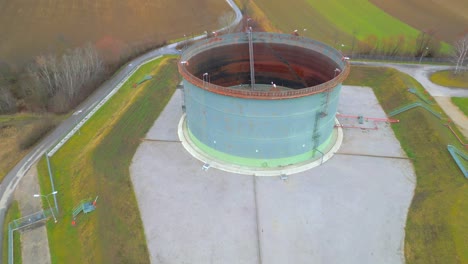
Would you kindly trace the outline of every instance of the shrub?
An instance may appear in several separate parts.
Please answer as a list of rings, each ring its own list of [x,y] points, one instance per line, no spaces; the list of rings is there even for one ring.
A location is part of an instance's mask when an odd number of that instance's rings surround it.
[[[30,147],[34,145],[56,126],[56,122],[51,118],[47,118],[44,120],[34,123],[31,128],[19,141],[19,148],[22,150],[28,149]]]

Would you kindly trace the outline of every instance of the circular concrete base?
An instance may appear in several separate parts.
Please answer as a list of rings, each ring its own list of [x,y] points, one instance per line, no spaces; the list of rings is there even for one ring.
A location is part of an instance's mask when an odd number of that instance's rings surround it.
[[[186,125],[186,116],[184,113],[178,124],[178,136],[184,147],[193,157],[205,163],[203,167],[205,170],[211,167],[233,173],[257,176],[273,176],[288,175],[305,171],[320,165],[328,160],[337,152],[341,145],[343,140],[343,133],[342,128],[338,126],[334,129],[333,133],[336,133],[336,138],[327,152],[322,154],[324,155],[317,159],[311,160],[287,166],[274,168],[268,168],[250,167],[229,163],[207,154],[198,148],[192,141],[189,135],[189,132]],[[335,117],[335,124],[339,124],[338,120]]]

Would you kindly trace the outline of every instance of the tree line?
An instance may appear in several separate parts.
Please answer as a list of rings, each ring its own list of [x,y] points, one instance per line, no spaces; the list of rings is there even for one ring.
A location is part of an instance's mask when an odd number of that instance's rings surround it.
[[[34,58],[33,62],[22,69],[20,73],[16,73],[4,69],[1,76],[2,80],[0,84],[0,113],[13,113],[19,111],[46,112],[65,113],[75,106],[91,92],[97,83],[103,80],[105,73],[105,67],[103,61],[95,48],[90,43],[83,47],[79,47],[65,52],[60,56],[55,54],[41,55]]]
[[[468,33],[466,33],[466,34],[457,40],[454,44],[454,52],[452,58],[455,65],[455,68],[454,73],[457,74],[461,73],[462,71],[466,71],[468,70],[468,66],[466,62],[468,61]]]
[[[37,56],[28,64],[20,69],[12,69],[8,64],[0,62],[0,114],[10,114],[23,111],[36,112],[66,113],[75,107],[94,91],[105,79],[121,65],[133,58],[149,50],[166,45],[165,40],[161,43],[149,42],[139,43],[126,47],[118,57],[105,61],[95,46],[89,43],[83,46],[68,50],[60,54],[51,53]]]

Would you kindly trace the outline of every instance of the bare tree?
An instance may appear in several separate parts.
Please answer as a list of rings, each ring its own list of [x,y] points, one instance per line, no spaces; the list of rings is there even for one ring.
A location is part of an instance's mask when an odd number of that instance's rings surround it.
[[[19,101],[18,100],[20,110],[27,110],[36,112],[37,111],[41,112],[46,111],[49,96],[47,90],[45,86],[37,82],[36,76],[28,73],[30,73],[31,69],[27,69],[27,74],[22,75],[18,82],[18,90],[17,94]]]
[[[51,103],[50,105],[55,111],[62,112],[68,111],[72,107],[81,99],[85,97],[89,93],[92,86],[103,76],[104,70],[104,66],[101,58],[93,45],[88,44],[84,47],[68,51],[59,58],[52,55],[36,57],[35,63],[28,70],[36,88],[45,91]]]
[[[234,12],[230,11],[224,13],[219,17],[218,21],[220,26],[224,29],[226,33],[230,33],[233,32],[234,28],[235,27],[231,27],[231,23],[235,20],[236,16]]]
[[[393,36],[387,37],[382,39],[382,45],[381,50],[382,54],[389,56],[395,56],[401,53],[403,48],[405,44],[405,37],[404,35],[401,35],[397,36]]]
[[[359,42],[358,48],[358,52],[362,54],[374,54],[377,49],[378,51],[379,45],[379,41],[376,35],[370,34],[372,35],[368,35],[363,41]]]
[[[467,60],[468,56],[468,33],[465,34],[465,35],[461,37],[456,41],[455,42],[453,46],[454,47],[453,54],[453,59],[455,63],[455,69],[454,73],[457,74],[461,72],[463,68],[464,62]]]
[[[416,48],[414,56],[418,57],[431,55],[429,56],[436,56],[439,51],[441,45],[441,41],[437,38],[436,37],[436,32],[433,30],[428,30],[426,31],[421,31],[417,38],[416,39]]]
[[[3,86],[0,86],[0,114],[4,114],[11,113],[16,111],[16,101],[15,99],[7,87]]]
[[[357,41],[356,36],[358,32],[357,30],[353,30],[352,33],[351,49],[351,54],[352,58],[354,56],[354,52],[355,46]]]
[[[245,15],[249,13],[249,0],[242,0],[241,3],[240,10],[241,8],[241,12],[244,16]]]

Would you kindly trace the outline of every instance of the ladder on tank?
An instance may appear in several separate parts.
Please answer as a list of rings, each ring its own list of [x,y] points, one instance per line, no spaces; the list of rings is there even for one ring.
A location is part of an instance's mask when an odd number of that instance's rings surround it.
[[[330,99],[330,95],[333,90],[333,87],[329,87],[331,88],[327,88],[324,93],[325,97],[326,97],[322,112],[324,116],[328,115],[328,107]],[[335,68],[334,70],[334,74],[333,79],[342,71],[338,68]]]
[[[248,36],[249,54],[250,71],[251,83],[251,89],[254,90],[255,82],[255,78],[254,59],[253,49],[252,32],[252,27],[250,27],[246,30],[248,30]]]
[[[312,136],[313,146],[313,156],[315,156],[315,153],[317,148],[319,144],[320,134],[318,133],[320,120],[323,116],[322,112],[317,112],[315,116],[313,132]]]
[[[323,93],[323,97],[324,97],[322,100],[321,111],[317,112],[315,116],[313,132],[312,138],[313,142],[313,154],[315,157],[315,152],[316,152],[319,145],[320,134],[318,133],[320,124],[320,120],[328,115],[330,96],[330,95],[333,90],[332,86]],[[335,70],[334,79],[336,76],[337,72],[341,72],[340,71],[337,67]]]

